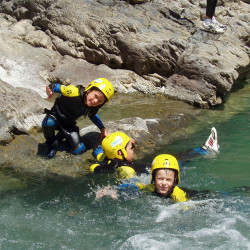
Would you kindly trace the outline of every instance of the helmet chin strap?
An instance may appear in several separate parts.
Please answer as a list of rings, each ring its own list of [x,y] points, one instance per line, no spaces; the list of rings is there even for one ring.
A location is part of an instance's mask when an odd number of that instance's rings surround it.
[[[123,151],[121,149],[119,150],[118,151],[118,155],[122,157],[122,160],[127,160],[125,156],[124,155]]]
[[[178,174],[177,176],[175,172],[175,176],[174,183],[170,191],[171,193],[176,186],[177,186],[178,180]]]

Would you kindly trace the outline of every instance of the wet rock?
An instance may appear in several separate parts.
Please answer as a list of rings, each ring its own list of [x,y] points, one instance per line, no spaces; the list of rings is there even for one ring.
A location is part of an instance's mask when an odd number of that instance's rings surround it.
[[[86,174],[88,174],[88,169],[95,161],[92,155],[92,148],[99,144],[99,134],[93,125],[81,130],[82,139],[87,146],[88,151],[81,155],[72,155],[69,151],[69,147],[65,141],[61,142],[58,148],[58,151],[55,157],[51,159],[46,158],[45,154],[47,149],[41,134],[36,134],[35,136],[21,135],[16,136],[16,139],[7,146],[0,146],[0,152],[2,156],[0,160],[1,169],[17,171],[23,174],[31,175],[61,180],[80,178]],[[107,124],[111,132],[119,130],[126,133],[135,139],[137,143],[136,154],[137,159],[158,149],[163,144],[165,144],[174,138],[169,136],[169,133],[179,127],[180,123],[176,122],[179,118],[168,118],[168,126],[166,126],[166,121],[155,120],[155,119],[144,120],[140,118],[134,118],[124,119],[120,121],[110,122]],[[183,128],[186,124],[181,117],[181,125]],[[157,132],[156,135],[152,131]]]
[[[171,142],[183,133],[181,132],[187,125],[197,114],[190,106],[173,101],[166,101],[162,98],[157,98],[151,97],[141,98],[143,95],[136,95],[128,97],[120,95],[113,104],[109,102],[109,107],[100,114],[106,127],[109,132],[122,131],[133,137],[136,141],[135,159],[139,159],[145,155],[153,153],[162,146]],[[61,141],[59,145],[57,155],[51,159],[46,158],[47,147],[41,129],[35,130],[30,130],[28,134],[22,134],[16,135],[14,140],[5,146],[0,146],[0,165],[1,169],[9,170],[31,176],[47,177],[62,180],[75,178],[79,178],[88,173],[88,169],[95,161],[92,155],[92,148],[100,144],[100,132],[95,126],[91,125],[90,119],[80,119],[77,125],[81,128],[81,133],[82,139],[88,150],[83,155],[71,155],[68,145],[66,141]],[[134,117],[135,113],[140,113],[142,117]]]
[[[160,0],[150,1],[91,0],[87,1],[44,0],[3,0],[0,4],[0,99],[1,104],[0,123],[0,140],[3,145],[8,143],[18,134],[15,141],[1,151],[7,158],[3,157],[3,164],[8,166],[7,159],[16,159],[14,166],[19,166],[18,160],[23,157],[15,155],[15,148],[18,138],[22,138],[21,146],[28,139],[27,145],[34,145],[33,149],[27,148],[23,155],[31,157],[33,166],[37,158],[32,158],[42,140],[33,139],[28,135],[33,127],[39,127],[43,116],[43,108],[53,105],[45,99],[45,86],[52,82],[61,82],[74,85],[81,84],[85,86],[96,77],[106,77],[112,82],[117,93],[129,93],[126,102],[130,101],[133,110],[126,106],[125,110],[122,101],[115,98],[111,101],[122,107],[106,106],[113,112],[107,119],[121,122],[120,130],[127,126],[121,119],[135,116],[138,126],[126,131],[136,138],[138,133],[149,139],[139,142],[146,147],[155,144],[153,135],[165,134],[160,125],[169,111],[160,109],[168,99],[179,100],[200,107],[211,107],[222,103],[237,81],[249,77],[249,4],[239,0],[219,1],[216,11],[218,20],[228,25],[227,31],[222,35],[211,34],[200,30],[200,25],[205,13],[206,1],[164,1]],[[68,176],[82,173],[82,157],[67,158],[69,154],[59,153],[59,158],[69,165],[74,161],[73,168],[67,173],[60,172],[52,161],[38,161],[37,172]],[[150,116],[151,106],[142,105],[145,109],[140,109],[141,104],[130,99],[134,92],[166,97]],[[173,120],[182,118],[179,114],[172,111]],[[32,171],[31,163],[27,162],[27,169]],[[144,119],[155,119],[154,122]],[[138,112],[132,116],[132,111]],[[44,170],[42,163],[46,162]]]

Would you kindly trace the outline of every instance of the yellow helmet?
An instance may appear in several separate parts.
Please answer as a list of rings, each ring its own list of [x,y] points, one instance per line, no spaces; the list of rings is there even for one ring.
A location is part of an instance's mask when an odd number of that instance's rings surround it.
[[[177,160],[174,156],[167,154],[162,154],[155,157],[152,163],[151,172],[151,184],[154,180],[153,179],[153,175],[156,169],[172,169],[176,171],[177,173],[177,186],[180,182],[180,176],[179,165]]]
[[[110,159],[116,159],[114,158],[121,159],[121,160],[127,157],[127,154],[126,147],[131,138],[124,133],[122,132],[114,132],[103,139],[102,143],[102,147],[106,156]],[[121,150],[123,154],[124,155],[119,155],[117,151]]]
[[[104,94],[107,99],[108,102],[112,97],[114,93],[114,89],[111,83],[107,79],[103,78],[97,78],[88,85],[86,86],[85,91],[87,91],[92,88],[94,87],[98,89]]]

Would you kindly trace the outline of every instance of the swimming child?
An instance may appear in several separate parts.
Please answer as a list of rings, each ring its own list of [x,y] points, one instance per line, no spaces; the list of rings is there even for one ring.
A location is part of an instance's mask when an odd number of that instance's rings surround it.
[[[72,154],[76,155],[85,152],[86,148],[80,137],[79,129],[76,125],[78,118],[82,116],[88,116],[93,123],[101,130],[101,139],[109,134],[97,113],[102,106],[111,99],[114,93],[114,89],[111,83],[106,78],[98,78],[93,81],[85,88],[80,85],[76,86],[70,85],[66,86],[57,83],[53,83],[46,87],[46,91],[49,99],[52,97],[53,93],[59,93],[61,94],[56,100],[51,110],[45,109],[45,113],[47,114],[42,123],[42,127],[48,150],[47,155],[50,159],[55,156],[59,142],[65,138],[69,144]],[[55,135],[55,130],[60,131]]]
[[[179,165],[177,160],[174,156],[167,154],[162,154],[155,157],[152,163],[151,172],[151,184],[145,185],[138,183],[135,185],[140,189],[147,189],[161,197],[169,198],[170,197],[173,201],[178,202],[186,201],[188,200],[186,192],[185,192],[177,186],[180,182],[180,174]]]
[[[95,151],[95,158],[100,158],[104,159],[106,155],[106,161],[93,164],[90,168],[90,172],[98,172],[117,171],[124,174],[124,178],[130,178],[131,175],[136,173],[136,170],[141,173],[146,171],[145,167],[138,166],[133,164],[134,149],[135,145],[135,139],[131,138],[126,134],[122,132],[114,132],[103,139],[102,143],[102,147],[101,151],[97,150],[100,155],[96,157],[97,153]],[[214,126],[211,130],[211,133],[205,143],[202,147],[196,148],[177,155],[178,160],[184,161],[195,157],[201,155],[209,154],[211,151],[218,152],[219,148],[217,132]],[[128,176],[126,176],[126,168]]]
[[[177,186],[180,181],[180,177],[179,164],[177,160],[174,156],[166,154],[160,155],[155,158],[152,164],[151,171],[151,184],[142,184],[132,179],[139,173],[147,173],[146,168],[138,167],[133,164],[133,152],[135,141],[124,133],[120,132],[115,132],[103,139],[102,146],[105,154],[110,161],[103,163],[93,164],[90,168],[90,172],[95,172],[116,171],[119,179],[124,179],[124,178],[132,180],[128,183],[121,184],[117,189],[147,189],[161,196],[170,197],[175,201],[187,201],[186,193]],[[219,148],[216,128],[212,128],[211,133],[206,142],[203,146],[181,154],[182,160],[185,160],[184,154],[186,156],[186,160],[200,155],[208,154],[213,151],[218,152]],[[112,197],[116,197],[114,194],[114,190],[109,187],[98,191],[96,197],[99,198],[112,192]]]
[[[103,139],[102,144],[102,148],[107,159],[107,160],[101,163],[93,164],[90,168],[90,172],[99,172],[116,171],[120,179],[121,178],[130,178],[136,175],[134,168],[133,162],[134,150],[135,140],[131,138],[123,132],[114,132]]]

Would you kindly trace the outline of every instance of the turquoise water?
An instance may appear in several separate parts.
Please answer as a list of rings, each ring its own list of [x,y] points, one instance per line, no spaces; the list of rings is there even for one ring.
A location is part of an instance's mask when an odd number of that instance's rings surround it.
[[[113,174],[90,175],[76,181],[63,183],[49,180],[29,179],[9,175],[5,173],[0,173],[0,206],[1,210],[0,219],[0,249],[174,249],[250,249],[250,188],[249,184],[250,176],[249,166],[250,106],[250,88],[248,84],[244,89],[234,92],[224,106],[211,110],[204,110],[200,117],[190,125],[182,139],[164,147],[158,152],[178,153],[201,145],[206,140],[212,126],[217,128],[221,148],[219,154],[196,158],[185,163],[181,168],[181,186],[188,189],[198,191],[190,202],[173,204],[168,200],[156,197],[146,192],[121,192],[118,201],[107,197],[96,201],[95,194],[97,189],[114,181]],[[142,175],[140,180],[148,182],[150,176]],[[149,163],[153,156],[142,160]]]

